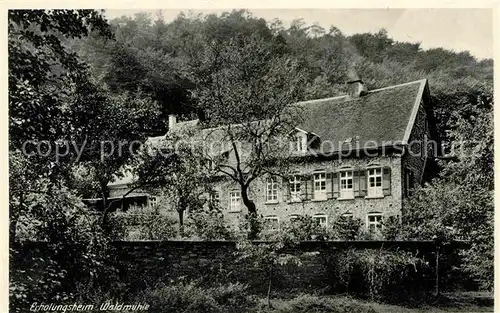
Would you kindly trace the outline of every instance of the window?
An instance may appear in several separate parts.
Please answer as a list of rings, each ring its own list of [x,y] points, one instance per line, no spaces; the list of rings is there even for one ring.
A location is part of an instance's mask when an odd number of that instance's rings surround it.
[[[269,215],[269,216],[264,217],[265,223],[265,227],[269,230],[276,231],[274,230],[279,230],[279,219],[277,216],[273,215]]]
[[[266,197],[266,201],[275,203],[278,202],[278,183],[276,178],[275,177],[271,177],[267,179]]]
[[[297,152],[304,152],[306,151],[306,147],[305,136],[301,134],[296,134],[293,139],[295,141],[293,142],[294,150]]]
[[[297,220],[300,216],[299,214],[291,214],[290,217],[290,222],[293,222]]]
[[[382,229],[382,214],[380,213],[371,213],[367,215],[367,227],[368,231],[372,234],[377,233]]]
[[[148,198],[149,204],[149,205],[151,209],[156,207],[157,203],[157,198],[155,196],[151,196]]]
[[[354,198],[353,185],[353,172],[351,171],[341,171],[340,174],[340,198],[343,199],[352,199]]]
[[[220,202],[220,193],[217,191],[212,192],[214,193],[210,193],[209,198],[210,203],[214,205],[218,205]]]
[[[240,191],[231,191],[230,194],[230,211],[239,212],[241,209],[241,196]]]
[[[293,202],[297,202],[301,201],[301,177],[297,175],[296,175],[291,178],[289,182],[290,194],[290,201]]]
[[[345,213],[343,214],[339,217],[343,220],[352,220],[353,218],[353,213]]]
[[[383,197],[382,175],[382,169],[380,168],[372,168],[367,170],[368,174],[368,181],[367,196],[370,197]]]
[[[320,172],[318,173],[314,173],[314,199],[322,200],[326,200],[326,173],[324,172]]]
[[[325,214],[317,214],[312,217],[314,221],[316,221],[319,225],[323,227],[327,227],[327,215]]]

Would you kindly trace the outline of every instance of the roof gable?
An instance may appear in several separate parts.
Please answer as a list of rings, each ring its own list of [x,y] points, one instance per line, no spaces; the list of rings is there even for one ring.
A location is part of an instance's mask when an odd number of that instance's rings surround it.
[[[365,95],[357,98],[346,96],[308,101],[297,103],[302,107],[304,117],[298,128],[318,135],[323,145],[323,153],[339,150],[343,143],[356,139],[356,144],[362,147],[368,142],[370,147],[386,145],[390,142],[394,143],[407,144],[408,134],[412,129],[424,89],[427,83],[426,79],[422,80],[370,91]]]

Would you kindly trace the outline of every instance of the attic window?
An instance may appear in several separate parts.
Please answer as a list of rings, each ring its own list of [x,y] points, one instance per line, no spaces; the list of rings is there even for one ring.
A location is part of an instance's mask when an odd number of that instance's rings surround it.
[[[297,152],[305,152],[306,150],[306,145],[307,145],[306,141],[307,137],[302,134],[296,134],[294,137],[294,150]]]

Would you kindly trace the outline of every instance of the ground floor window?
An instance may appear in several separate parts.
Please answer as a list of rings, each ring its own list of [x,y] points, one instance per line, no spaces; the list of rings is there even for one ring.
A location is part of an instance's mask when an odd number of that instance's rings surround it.
[[[240,191],[231,191],[229,197],[230,195],[230,211],[240,211],[241,209],[241,195]]]
[[[264,223],[267,229],[270,230],[279,230],[279,219],[277,216],[273,215],[269,215],[269,216],[264,217],[265,223]]]
[[[371,213],[367,215],[367,228],[370,233],[375,234],[373,233],[378,233],[382,228],[382,214],[380,213]]]
[[[312,217],[320,226],[325,227],[326,227],[328,222],[328,219],[326,214],[316,214]]]

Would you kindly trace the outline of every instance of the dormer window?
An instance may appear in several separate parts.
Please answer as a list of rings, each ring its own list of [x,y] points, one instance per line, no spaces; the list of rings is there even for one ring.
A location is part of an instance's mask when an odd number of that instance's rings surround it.
[[[307,139],[305,135],[306,134],[299,133],[294,136],[294,150],[297,152],[304,152],[306,151],[307,143],[306,141]]]

